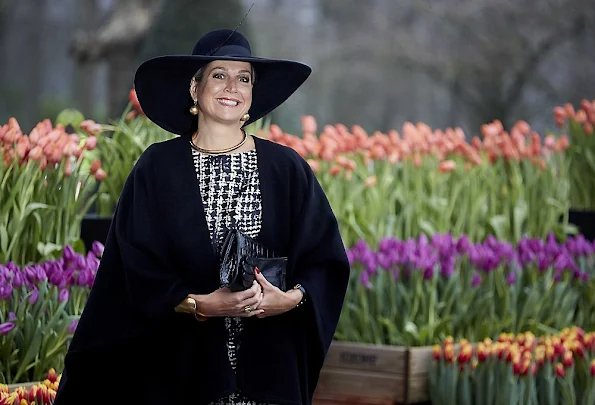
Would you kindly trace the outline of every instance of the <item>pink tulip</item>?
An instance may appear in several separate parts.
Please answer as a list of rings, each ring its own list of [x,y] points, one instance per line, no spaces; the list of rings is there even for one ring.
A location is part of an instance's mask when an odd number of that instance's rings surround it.
[[[95,136],[91,136],[87,138],[85,142],[85,148],[88,150],[93,150],[96,148],[97,142],[97,137]]]
[[[315,134],[317,131],[317,124],[315,118],[311,115],[306,115],[301,117],[302,129],[304,133],[308,133]]]

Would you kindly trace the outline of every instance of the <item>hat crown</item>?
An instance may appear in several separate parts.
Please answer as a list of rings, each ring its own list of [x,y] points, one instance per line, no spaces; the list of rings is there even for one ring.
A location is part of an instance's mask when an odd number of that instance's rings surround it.
[[[251,56],[251,48],[247,39],[240,32],[227,29],[219,29],[207,33],[200,38],[195,45],[192,51],[192,55],[211,56]]]

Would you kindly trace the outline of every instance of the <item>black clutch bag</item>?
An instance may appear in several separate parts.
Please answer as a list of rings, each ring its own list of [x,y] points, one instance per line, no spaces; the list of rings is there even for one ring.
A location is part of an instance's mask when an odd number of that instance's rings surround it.
[[[257,267],[268,281],[283,291],[286,291],[286,271],[287,257],[280,257],[271,249],[265,247],[261,243],[250,237],[235,229],[230,229],[227,233],[223,241],[221,249],[220,280],[222,285],[235,292],[244,290],[251,287],[255,278],[254,270]]]

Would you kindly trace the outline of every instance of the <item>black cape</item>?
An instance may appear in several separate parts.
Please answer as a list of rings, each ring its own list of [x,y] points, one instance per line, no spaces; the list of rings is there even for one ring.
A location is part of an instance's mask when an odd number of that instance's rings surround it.
[[[322,189],[306,161],[290,148],[255,137],[262,199],[262,227],[258,240],[288,257],[287,285],[303,284],[308,294],[308,302],[284,314],[261,319],[248,317],[244,323],[236,377],[228,362],[223,317],[198,323],[192,315],[177,313],[173,310],[189,293],[207,294],[219,288],[218,263],[212,248],[189,144],[186,138],[180,137],[150,146],[140,158],[128,177],[115,212],[96,279],[65,359],[65,366],[55,405],[108,403],[119,398],[145,404],[208,403],[236,391],[256,401],[280,404],[310,404],[323,362],[337,325],[349,277],[349,266],[336,219]]]

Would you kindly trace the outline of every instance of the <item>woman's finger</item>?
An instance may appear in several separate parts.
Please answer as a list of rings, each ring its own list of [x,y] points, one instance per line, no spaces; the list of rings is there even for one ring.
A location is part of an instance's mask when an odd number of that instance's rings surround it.
[[[255,277],[257,282],[261,285],[263,289],[270,288],[274,288],[274,287],[262,274],[258,269],[257,267],[255,270]]]

